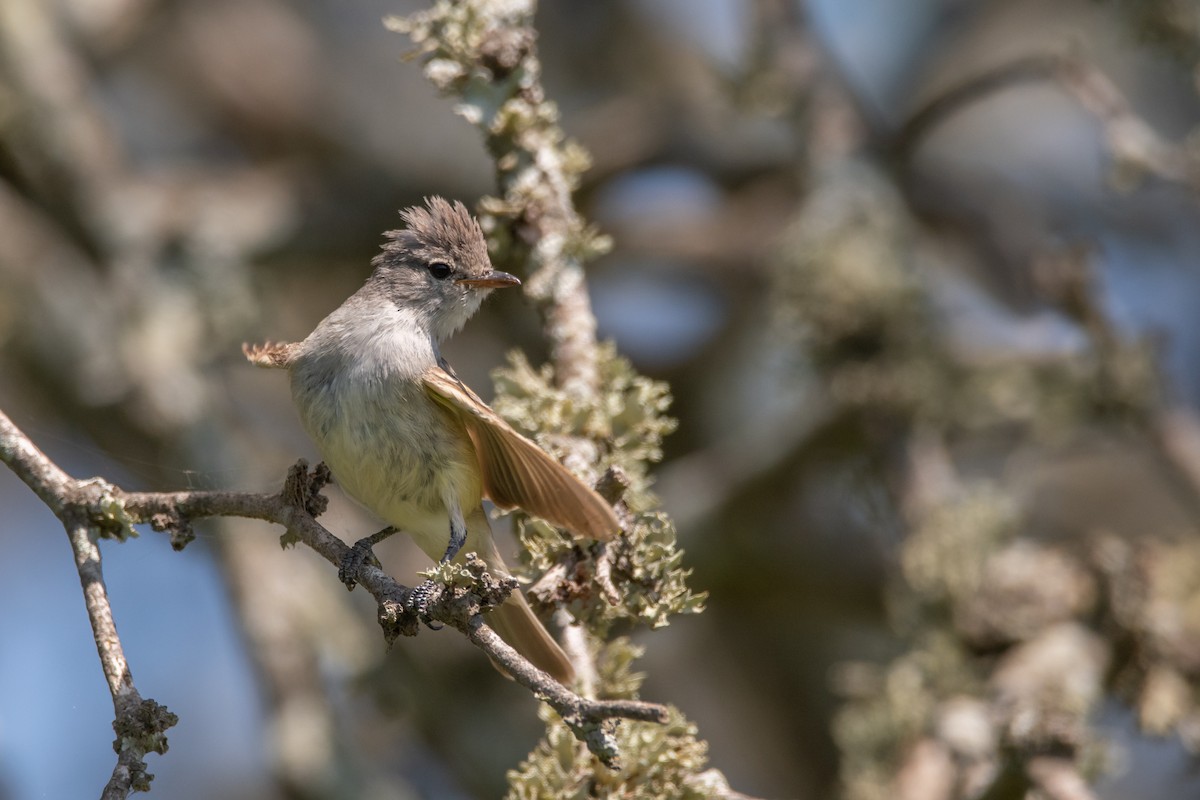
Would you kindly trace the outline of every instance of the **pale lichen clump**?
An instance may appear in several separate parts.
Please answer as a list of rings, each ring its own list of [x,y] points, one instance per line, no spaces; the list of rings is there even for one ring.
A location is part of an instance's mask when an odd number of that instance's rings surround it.
[[[1133,651],[1116,676],[1118,691],[1133,703],[1145,731],[1160,736],[1174,731],[1191,753],[1200,753],[1200,542],[1192,535],[1158,537],[1135,544],[1105,533],[1094,547],[1096,564],[1105,577],[1109,612]]]
[[[699,738],[697,728],[672,706],[666,724],[622,722],[611,731],[618,751],[624,756],[614,769],[602,769],[596,759],[574,737],[569,726],[548,708],[543,707],[540,713],[547,726],[547,736],[520,766],[509,774],[510,790],[506,797],[510,800],[565,800],[583,797],[635,797],[650,800],[701,800],[714,797],[727,797],[733,795],[725,778],[716,770],[707,768],[707,744]],[[631,671],[631,665],[641,654],[641,649],[622,637],[597,648],[596,661],[602,684],[613,689],[612,697],[635,697],[643,676]]]
[[[907,583],[925,602],[950,605],[966,600],[980,590],[988,557],[1017,533],[1017,509],[1010,498],[994,486],[979,485],[963,489],[925,513],[906,541],[901,557],[903,575]]]
[[[650,800],[704,800],[716,796],[729,796],[730,790],[724,778],[714,770],[704,770],[707,760],[707,744],[697,737],[697,728],[673,708],[666,724],[624,722],[616,729],[615,738],[619,752],[628,755],[615,770],[602,769],[596,760],[576,741],[568,727],[549,710],[543,709],[542,715],[547,724],[547,736],[520,766],[509,775],[510,790],[506,797],[510,800],[570,800],[585,796],[634,797]]]
[[[599,347],[600,394],[584,398],[557,387],[551,366],[534,369],[520,353],[510,354],[510,365],[493,373],[497,391],[493,407],[518,429],[555,455],[563,456],[579,437],[598,443],[593,479],[610,470],[619,471],[627,487],[619,504],[626,530],[604,548],[603,556],[596,547],[583,549],[550,526],[519,511],[513,514],[526,576],[541,575],[564,563],[573,565],[559,585],[554,600],[601,637],[619,620],[654,628],[666,625],[671,615],[701,611],[705,595],[691,591],[685,583],[690,571],[684,568],[674,525],[668,516],[655,508],[658,502],[650,487],[649,465],[661,459],[662,440],[677,424],[665,413],[671,400],[666,384],[638,375],[626,359],[619,357],[610,343]],[[620,588],[616,602],[606,598],[603,587],[596,584],[599,558],[607,560],[612,584]]]
[[[637,374],[627,360],[619,356],[611,342],[598,347],[599,376],[602,389],[599,397],[579,397],[558,387],[552,366],[547,365],[534,369],[521,352],[510,353],[508,366],[495,370],[492,377],[497,391],[492,406],[518,430],[534,439],[549,452],[560,457],[566,454],[564,444],[578,436],[604,443],[594,467],[593,481],[610,468],[618,468],[629,483],[622,499],[631,510],[640,511],[655,508],[658,501],[650,491],[649,465],[661,460],[663,439],[677,427],[677,420],[665,414],[672,400],[667,385]]]
[[[793,342],[820,373],[830,398],[845,408],[918,417],[945,397],[948,376],[945,364],[933,343],[933,317],[911,254],[910,221],[894,188],[873,168],[863,163],[851,162],[828,167],[815,177],[815,185],[777,248],[772,310],[776,330]]]

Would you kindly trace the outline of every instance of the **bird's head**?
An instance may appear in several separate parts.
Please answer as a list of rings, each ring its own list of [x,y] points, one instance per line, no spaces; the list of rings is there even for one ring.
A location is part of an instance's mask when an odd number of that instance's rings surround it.
[[[458,330],[478,309],[484,298],[494,289],[521,285],[515,276],[494,269],[488,256],[485,238],[478,223],[460,202],[451,203],[440,197],[427,198],[425,207],[411,207],[400,212],[407,229],[386,232],[382,251],[373,261],[374,270],[369,280],[379,297],[412,314],[419,324],[425,325],[436,340],[442,341]]]

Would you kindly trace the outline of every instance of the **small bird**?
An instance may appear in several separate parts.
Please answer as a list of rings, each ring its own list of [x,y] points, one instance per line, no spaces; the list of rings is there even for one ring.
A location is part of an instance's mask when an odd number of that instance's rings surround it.
[[[259,366],[288,369],[292,394],[302,422],[336,481],[346,493],[394,528],[408,532],[427,555],[444,562],[474,551],[497,573],[509,574],[495,545],[482,499],[505,509],[517,507],[581,537],[607,541],[621,529],[612,507],[552,457],[516,431],[458,379],[441,354],[440,345],[463,326],[493,289],[518,286],[518,278],[492,268],[481,228],[462,204],[435,197],[400,213],[407,229],[386,232],[382,251],[372,260],[373,272],[362,287],[323,320],[303,342],[242,347],[248,359]],[[570,662],[518,591],[489,614],[489,623],[517,651],[564,684],[574,680]],[[372,544],[392,532],[387,529],[355,545],[365,555]]]

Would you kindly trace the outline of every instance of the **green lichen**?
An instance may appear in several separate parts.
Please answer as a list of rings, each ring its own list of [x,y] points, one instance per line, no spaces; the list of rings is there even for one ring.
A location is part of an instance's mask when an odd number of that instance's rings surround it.
[[[665,414],[672,401],[667,384],[637,374],[627,359],[619,357],[612,342],[599,345],[598,364],[600,389],[595,398],[582,398],[555,386],[553,366],[547,365],[535,369],[520,352],[509,353],[509,365],[493,371],[496,395],[492,406],[516,428],[557,457],[566,455],[573,439],[580,437],[598,443],[593,479],[612,467],[621,470],[630,482],[623,500],[634,511],[650,510],[657,506],[658,500],[650,491],[649,465],[662,459],[662,440],[677,427],[677,421]]]
[[[622,501],[626,530],[602,549],[593,546],[585,549],[549,525],[522,512],[513,512],[515,530],[522,545],[521,555],[524,577],[539,576],[561,562],[574,565],[557,600],[594,632],[604,636],[618,621],[655,628],[668,624],[669,616],[702,611],[704,595],[690,591],[685,582],[691,571],[684,568],[674,525],[667,515],[655,509],[659,501],[651,491],[649,465],[662,458],[662,440],[677,424],[666,412],[671,400],[666,384],[638,375],[626,359],[619,357],[611,344],[604,344],[599,351],[600,391],[593,397],[580,397],[556,387],[552,367],[533,368],[521,353],[509,354],[509,366],[495,371],[495,410],[557,458],[571,454],[581,438],[595,447],[591,480],[611,468],[621,471],[629,484]],[[605,599],[603,587],[597,585],[600,558],[606,560],[620,600],[614,604]]]
[[[605,696],[610,699],[638,699],[638,693],[646,675],[634,670],[634,664],[645,653],[645,648],[633,643],[626,637],[618,637],[604,643],[597,639],[592,639],[592,654],[599,681]]]
[[[547,709],[541,713],[548,727],[546,737],[517,769],[509,773],[510,792],[505,796],[510,800],[573,800],[590,797],[625,797],[652,800],[658,799],[701,800],[712,797],[713,781],[723,784],[725,780],[712,771],[704,772],[707,761],[707,744],[697,737],[697,727],[671,706],[667,723],[661,724],[621,721],[613,732],[621,757],[618,769],[605,769],[573,736],[568,726]]]
[[[692,591],[686,584],[692,570],[682,567],[683,552],[678,546],[674,523],[662,512],[644,512],[633,516],[625,531],[601,550],[595,546],[582,548],[542,521],[533,519],[521,512],[514,512],[517,537],[522,544],[520,573],[529,578],[543,574],[561,560],[573,565],[572,573],[560,588],[556,601],[595,634],[605,636],[615,627],[641,626],[653,629],[666,626],[673,615],[701,613],[707,598],[707,593]],[[600,558],[610,565],[611,583],[620,597],[615,604],[605,599],[603,587],[597,585]]]

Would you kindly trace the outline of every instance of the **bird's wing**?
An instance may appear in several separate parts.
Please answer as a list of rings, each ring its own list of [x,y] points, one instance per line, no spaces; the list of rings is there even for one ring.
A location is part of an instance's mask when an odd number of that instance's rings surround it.
[[[424,373],[423,384],[432,398],[463,421],[475,446],[487,495],[500,508],[519,507],[538,517],[581,536],[598,540],[609,540],[621,529],[612,507],[596,493],[534,443],[516,431],[464,384],[443,368],[436,367]]]

